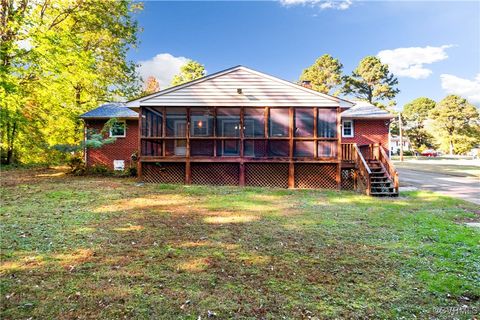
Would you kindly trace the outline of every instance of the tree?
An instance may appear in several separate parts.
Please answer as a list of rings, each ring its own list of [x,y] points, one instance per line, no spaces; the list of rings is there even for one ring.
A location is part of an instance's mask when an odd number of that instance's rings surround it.
[[[365,100],[377,106],[384,108],[386,107],[383,103],[392,99],[399,93],[399,89],[395,87],[398,83],[397,78],[391,73],[389,72],[388,65],[382,63],[377,57],[372,56],[368,56],[361,60],[357,68],[353,71],[351,76],[346,76],[342,79],[344,80],[343,92],[347,94],[351,94],[360,99]]]
[[[147,79],[145,86],[144,93],[144,95],[147,95],[160,91],[160,86],[158,80],[153,76],[149,76]]]
[[[131,14],[140,9],[140,5],[127,0],[115,1],[78,0],[66,1],[28,1],[0,0],[0,36],[0,94],[2,158],[9,164],[17,157],[21,162],[43,162],[52,160],[51,146],[60,143],[72,144],[81,140],[83,132],[78,115],[95,107],[102,102],[110,100],[114,97],[129,97],[139,91],[135,64],[127,60],[128,49],[137,44],[136,35],[139,29]]]
[[[175,86],[203,77],[206,75],[205,68],[203,65],[195,61],[191,60],[189,60],[186,64],[181,67],[180,72],[179,74],[175,75],[172,81],[172,85]]]
[[[339,61],[328,54],[324,54],[316,60],[314,64],[307,68],[303,70],[302,74],[299,79],[302,81],[311,81],[312,89],[325,94],[330,94],[332,90],[338,87],[342,82],[342,71],[343,65]],[[332,94],[336,95],[340,92],[337,91]]]
[[[424,97],[420,97],[410,102],[404,106],[402,114],[404,130],[405,134],[409,139],[412,146],[415,150],[420,151],[424,149],[435,147],[434,138],[425,128],[424,122],[428,119],[430,111],[435,107],[436,103],[434,100]]]
[[[448,149],[450,154],[462,153],[467,151],[480,142],[480,118],[478,110],[475,106],[471,104],[465,99],[456,95],[449,95],[439,102],[429,113],[434,122],[434,126],[437,130],[437,136],[443,148]]]

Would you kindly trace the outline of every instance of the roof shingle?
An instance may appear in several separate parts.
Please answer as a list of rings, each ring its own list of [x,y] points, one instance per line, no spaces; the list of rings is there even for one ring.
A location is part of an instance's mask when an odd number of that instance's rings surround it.
[[[81,115],[80,114],[80,118],[86,119],[87,118],[138,118],[138,113],[130,109],[123,103],[106,103],[95,109],[89,111]]]
[[[342,118],[349,118],[370,119],[390,119],[396,117],[387,111],[381,109],[367,102],[363,101],[354,101],[356,105],[342,112],[341,115]]]

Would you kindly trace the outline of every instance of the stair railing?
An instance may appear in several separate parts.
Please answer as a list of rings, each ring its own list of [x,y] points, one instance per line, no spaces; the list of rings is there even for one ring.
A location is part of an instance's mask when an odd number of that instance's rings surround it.
[[[371,171],[368,165],[359,148],[355,143],[354,146],[355,151],[354,155],[354,159],[356,166],[358,170],[357,181],[357,186],[359,186],[359,182],[365,186],[365,190],[360,190],[363,191],[368,195],[370,195],[371,187],[371,181],[370,177],[371,175]]]
[[[390,159],[387,155],[383,147],[379,146],[379,153],[378,151],[379,158],[378,158],[382,165],[383,165],[388,176],[393,183],[395,192],[398,194],[399,188],[399,180],[398,173]]]

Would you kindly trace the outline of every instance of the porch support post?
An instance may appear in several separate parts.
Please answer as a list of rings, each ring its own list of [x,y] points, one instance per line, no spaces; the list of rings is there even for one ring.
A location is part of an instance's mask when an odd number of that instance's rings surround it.
[[[186,151],[185,174],[185,184],[189,185],[190,183],[191,185],[191,173],[190,152],[190,108],[187,108],[187,113],[186,134],[186,144],[187,142]]]
[[[242,160],[239,165],[239,185],[241,186],[245,186],[245,165],[243,161],[244,160]]]
[[[139,109],[138,134],[138,148],[137,153],[138,151],[137,164],[137,178],[142,179],[142,143],[141,145],[142,140],[142,138],[141,140],[143,129],[142,124],[143,126],[142,112],[143,108],[141,106]]]
[[[293,160],[294,150],[294,142],[293,138],[294,134],[294,111],[293,107],[289,107],[289,171],[288,186],[289,188],[293,188],[295,187],[295,183],[294,174],[295,168]]]
[[[241,106],[240,113],[240,157],[241,159],[239,165],[239,185],[244,187],[245,183],[245,176],[244,155],[244,138],[245,120],[244,122],[245,108]]]
[[[340,190],[341,188],[341,175],[342,157],[341,136],[341,108],[337,106],[337,174],[336,172],[337,189]]]

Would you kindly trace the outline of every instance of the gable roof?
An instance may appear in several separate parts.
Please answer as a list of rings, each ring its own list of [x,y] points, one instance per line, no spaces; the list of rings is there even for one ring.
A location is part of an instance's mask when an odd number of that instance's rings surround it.
[[[106,103],[95,109],[89,111],[81,115],[80,114],[80,118],[87,119],[96,119],[119,118],[138,118],[138,113],[130,109],[123,103]]]
[[[342,118],[351,119],[390,119],[396,116],[373,105],[368,102],[364,101],[354,101],[356,105],[342,112],[341,115]]]
[[[287,107],[293,106],[298,107],[350,107],[354,104],[347,100],[321,93],[287,81],[241,66],[236,66],[180,85],[163,90],[145,97],[128,102],[127,106],[133,108],[140,106],[197,106],[252,107],[256,106]],[[241,89],[240,94],[237,89]]]

